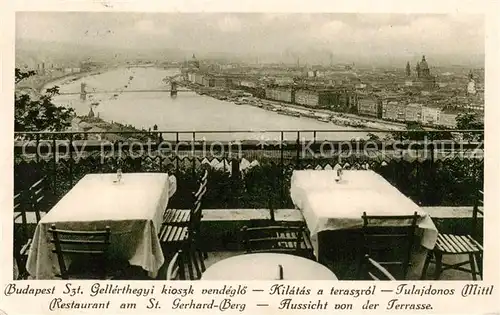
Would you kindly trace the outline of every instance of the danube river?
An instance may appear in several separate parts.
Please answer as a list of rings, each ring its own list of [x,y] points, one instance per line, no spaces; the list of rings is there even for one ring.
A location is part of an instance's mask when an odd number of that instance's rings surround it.
[[[96,94],[88,94],[86,100],[80,100],[79,95],[59,95],[54,98],[55,104],[73,107],[78,115],[88,115],[91,103],[98,104],[93,112],[101,118],[107,121],[114,121],[133,126],[139,129],[148,129],[157,124],[159,130],[166,131],[183,131],[190,132],[180,137],[185,140],[192,135],[192,131],[197,131],[196,140],[204,138],[208,140],[257,139],[275,139],[279,138],[279,133],[262,132],[272,130],[317,130],[316,139],[343,140],[366,136],[366,132],[358,132],[353,128],[338,126],[332,123],[319,121],[311,118],[287,116],[249,105],[239,105],[190,92],[179,92],[176,98],[172,98],[168,92],[132,92],[139,90],[158,90],[170,88],[162,81],[165,77],[179,74],[178,70],[172,69],[168,70],[156,68],[121,68],[87,76],[79,79],[66,78],[49,84],[45,88],[59,84],[61,93],[78,93],[82,82],[86,84],[86,92],[112,91],[110,93]],[[200,133],[203,131],[240,131],[235,134],[220,133],[214,134]],[[296,133],[286,132],[283,137],[290,139],[296,138]],[[312,138],[313,132],[303,132],[300,137]],[[331,132],[335,130],[343,130],[343,132]],[[166,133],[163,138],[171,138]],[[249,133],[242,133],[241,131],[253,131]]]

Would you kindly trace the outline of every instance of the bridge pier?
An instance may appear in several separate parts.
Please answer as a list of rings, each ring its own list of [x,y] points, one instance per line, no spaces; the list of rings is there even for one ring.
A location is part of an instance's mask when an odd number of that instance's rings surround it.
[[[86,88],[86,84],[82,82],[81,85],[80,98],[82,101],[86,100],[86,96],[87,94],[85,88]]]
[[[170,94],[172,97],[177,96],[177,82],[173,81],[171,81],[171,89]]]

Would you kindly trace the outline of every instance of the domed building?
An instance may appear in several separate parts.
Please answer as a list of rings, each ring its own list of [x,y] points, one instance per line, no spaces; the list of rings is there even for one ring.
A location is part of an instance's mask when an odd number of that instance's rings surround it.
[[[436,87],[436,78],[432,75],[431,75],[429,66],[424,55],[419,63],[417,63],[416,70],[417,74],[417,78],[419,82],[424,88],[428,89],[432,89]]]
[[[200,67],[199,61],[196,59],[195,54],[193,54],[191,60],[190,60],[187,62],[188,66],[188,68],[192,70],[197,69],[201,68]]]
[[[420,73],[420,77],[425,77],[423,78],[429,77],[431,76],[429,67],[425,58],[425,56],[423,56],[421,62],[419,63]]]

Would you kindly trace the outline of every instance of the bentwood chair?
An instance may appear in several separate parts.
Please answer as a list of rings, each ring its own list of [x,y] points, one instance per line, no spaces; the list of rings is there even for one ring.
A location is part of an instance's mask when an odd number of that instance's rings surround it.
[[[483,192],[479,191],[473,206],[472,217],[472,233],[463,235],[451,234],[445,234],[439,233],[437,241],[433,250],[428,252],[424,265],[421,277],[422,280],[426,279],[428,267],[430,263],[435,263],[434,279],[439,279],[443,271],[451,269],[471,273],[473,280],[477,280],[477,274],[483,279],[483,247],[481,243],[477,241],[479,234],[478,227],[479,215],[483,216]],[[453,264],[443,263],[443,257],[444,256],[466,256],[469,258],[464,261]],[[469,265],[471,269],[462,266]],[[476,264],[477,266],[479,270],[476,270]]]
[[[204,266],[202,269],[203,262],[203,258],[196,254],[196,248],[189,246],[189,242],[185,244],[184,248],[177,251],[170,261],[167,268],[167,274],[166,276],[167,280],[200,280],[203,271],[205,271]]]
[[[63,230],[59,229],[53,224],[50,230],[52,237],[51,241],[54,245],[52,252],[56,254],[60,269],[60,276],[63,280],[72,278],[76,279],[95,278],[103,280],[108,279],[108,272],[106,255],[110,244],[110,238],[111,232],[109,226],[102,230],[91,231]],[[71,258],[71,264],[67,265],[66,258]]]
[[[368,255],[378,262],[378,264],[391,271],[392,275],[398,275],[401,281],[405,279],[409,268],[412,248],[413,247],[418,217],[417,211],[412,215],[390,216],[368,216],[365,211],[362,216],[363,222],[362,234],[360,248],[361,250],[358,265],[358,279],[362,269],[362,257]]]
[[[184,259],[183,254],[184,254],[182,250],[178,250],[175,254],[170,261],[167,270],[166,280],[186,280],[185,271]]]
[[[395,281],[396,280],[392,274],[385,268],[376,261],[372,259],[369,255],[365,255],[365,259],[364,264],[366,279],[363,280],[374,280],[378,281],[385,280]]]

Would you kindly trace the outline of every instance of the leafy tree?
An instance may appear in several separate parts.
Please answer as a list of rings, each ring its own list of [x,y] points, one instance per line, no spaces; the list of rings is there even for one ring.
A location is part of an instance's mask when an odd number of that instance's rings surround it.
[[[478,119],[477,115],[471,112],[466,112],[468,113],[463,113],[458,115],[456,119],[457,125],[457,129],[462,130],[484,130],[484,123]],[[484,139],[484,132],[477,131],[479,132],[469,132],[463,133],[463,140],[470,140],[479,141]]]
[[[377,135],[373,133],[368,133],[367,136],[368,140],[371,141],[380,141],[380,137]]]
[[[67,108],[62,106],[58,106],[52,103],[52,97],[59,94],[59,87],[55,86],[49,89],[43,94],[39,96],[31,96],[27,93],[15,92],[15,131],[60,131],[65,129],[71,124],[70,119],[74,114],[73,108]],[[17,68],[15,70],[15,83],[17,84],[25,79],[35,75],[35,71],[23,71]]]
[[[401,140],[410,140],[419,141],[426,140],[430,141],[439,140],[448,140],[452,139],[452,134],[447,131],[439,131],[435,130],[431,131],[425,131],[421,124],[417,122],[407,122],[407,131],[401,132],[393,132],[392,135],[394,139]]]

